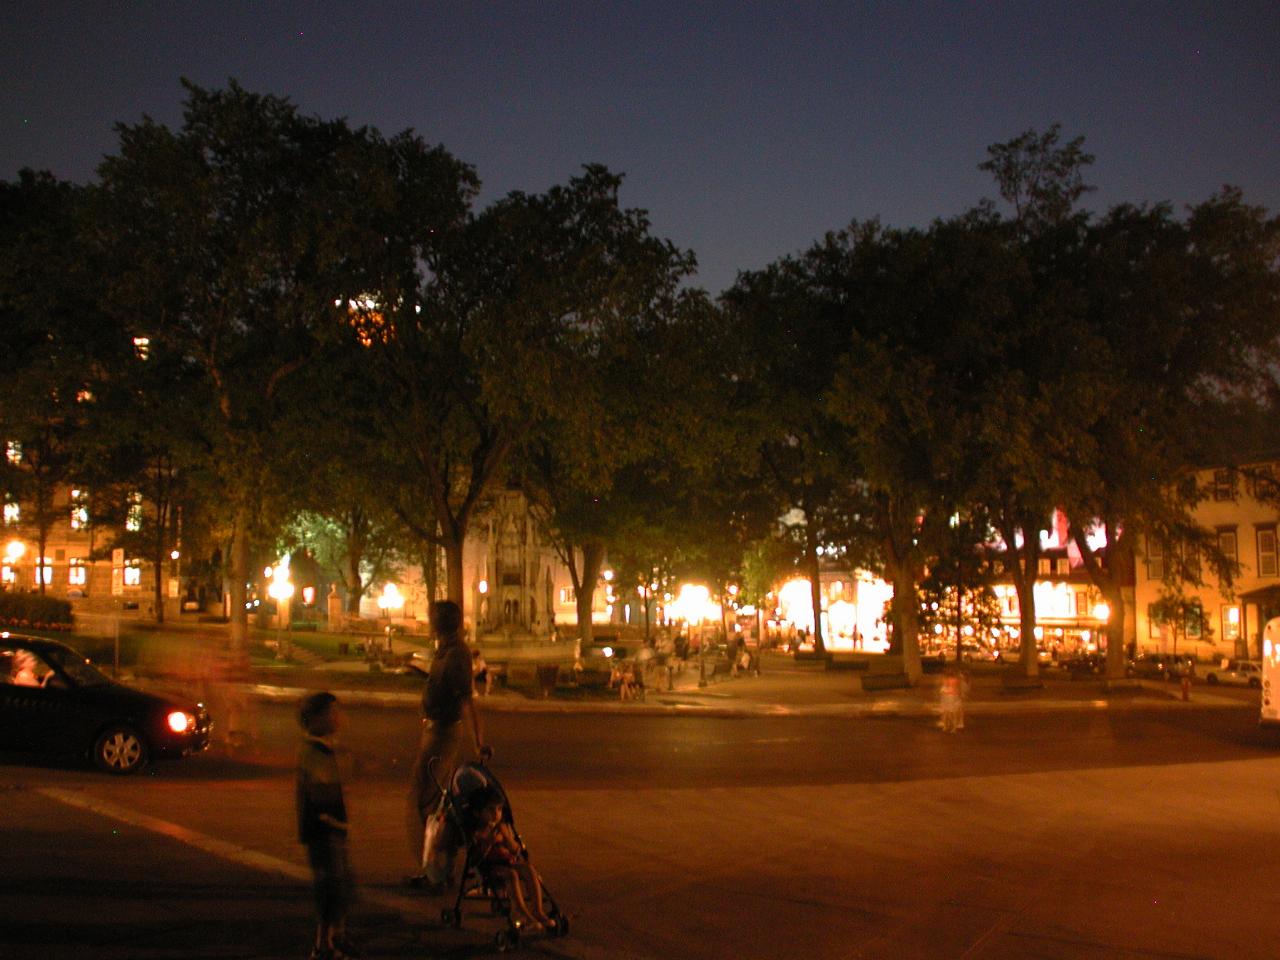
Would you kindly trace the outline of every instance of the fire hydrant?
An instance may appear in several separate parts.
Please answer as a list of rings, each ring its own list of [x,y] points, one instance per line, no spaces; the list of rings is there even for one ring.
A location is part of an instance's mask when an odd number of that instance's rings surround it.
[[[1189,677],[1183,675],[1181,682],[1181,698],[1184,702],[1190,700],[1191,685]]]

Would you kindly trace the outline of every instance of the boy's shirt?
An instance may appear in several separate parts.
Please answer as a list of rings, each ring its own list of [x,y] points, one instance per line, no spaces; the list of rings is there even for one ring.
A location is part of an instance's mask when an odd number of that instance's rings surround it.
[[[302,843],[309,844],[335,834],[345,836],[347,817],[337,760],[332,743],[324,738],[308,736],[300,749],[297,771],[296,792],[299,838]]]

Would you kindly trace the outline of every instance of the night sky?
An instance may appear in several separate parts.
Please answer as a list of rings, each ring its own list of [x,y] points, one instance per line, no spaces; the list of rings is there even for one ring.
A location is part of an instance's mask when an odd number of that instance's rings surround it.
[[[705,3],[646,0],[632,3],[379,2],[10,2],[0,12],[0,179],[31,165],[80,182],[91,180],[100,156],[115,149],[114,123],[149,115],[173,125],[180,121],[181,76],[210,87],[234,78],[251,90],[287,95],[306,113],[375,125],[388,135],[409,126],[476,166],[484,184],[482,203],[513,189],[542,190],[593,161],[627,174],[623,202],[650,210],[656,232],[698,253],[701,284],[717,293],[742,269],[759,268],[857,217],[906,227],[958,212],[994,190],[978,166],[988,144],[1058,120],[1094,154],[1092,207],[1128,200],[1200,201],[1226,182],[1241,186],[1249,200],[1280,212],[1280,2],[1134,3]]]

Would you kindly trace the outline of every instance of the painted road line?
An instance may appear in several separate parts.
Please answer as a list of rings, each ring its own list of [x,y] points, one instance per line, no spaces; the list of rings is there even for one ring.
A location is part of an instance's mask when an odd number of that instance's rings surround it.
[[[39,788],[35,792],[49,799],[175,840],[232,863],[259,871],[282,875],[291,880],[309,884],[311,880],[310,870],[305,866],[235,844],[204,833],[103,800],[90,797],[78,791],[55,788]],[[360,900],[398,913],[415,913],[429,906],[424,898],[415,898],[361,888]]]

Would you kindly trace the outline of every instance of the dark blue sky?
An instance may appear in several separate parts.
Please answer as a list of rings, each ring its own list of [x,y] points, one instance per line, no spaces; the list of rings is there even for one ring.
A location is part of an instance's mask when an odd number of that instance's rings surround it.
[[[993,190],[977,167],[988,144],[1058,120],[1096,155],[1094,207],[1125,200],[1200,201],[1226,182],[1243,187],[1249,200],[1280,212],[1280,2],[963,3],[537,2],[253,2],[44,2],[6,3],[0,11],[0,179],[31,165],[77,181],[90,180],[101,155],[114,149],[113,123],[149,115],[171,124],[179,121],[181,75],[210,87],[234,77],[249,89],[288,95],[306,113],[373,124],[389,134],[409,126],[478,167],[486,201],[511,189],[539,190],[570,177],[583,162],[600,162],[627,175],[624,202],[650,210],[656,231],[699,255],[701,284],[718,293],[740,269],[755,269],[858,217],[914,226],[959,211]]]

